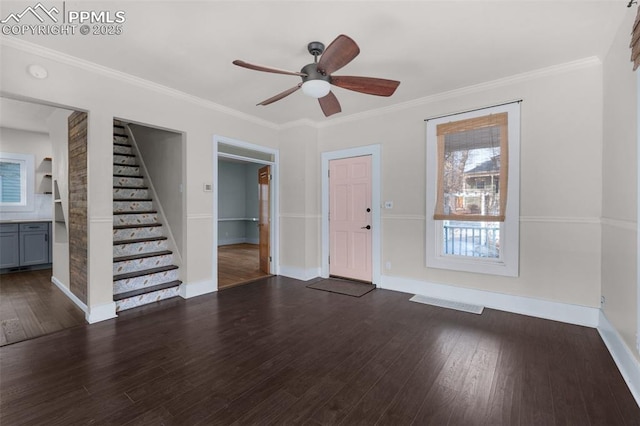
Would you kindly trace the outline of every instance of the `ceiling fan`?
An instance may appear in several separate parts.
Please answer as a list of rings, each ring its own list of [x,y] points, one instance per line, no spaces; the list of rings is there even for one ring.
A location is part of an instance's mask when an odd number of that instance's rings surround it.
[[[326,117],[342,111],[336,96],[331,91],[331,85],[362,93],[380,96],[391,96],[399,85],[399,81],[368,77],[350,76],[336,76],[331,74],[352,61],[360,52],[358,45],[349,37],[345,35],[339,35],[326,49],[323,43],[315,41],[308,44],[308,52],[314,56],[314,62],[306,65],[298,72],[294,72],[253,64],[238,60],[232,61],[235,65],[253,70],[281,74],[301,76],[302,80],[299,84],[257,104],[258,105],[268,105],[285,97],[300,89],[307,95],[318,99],[321,109]]]

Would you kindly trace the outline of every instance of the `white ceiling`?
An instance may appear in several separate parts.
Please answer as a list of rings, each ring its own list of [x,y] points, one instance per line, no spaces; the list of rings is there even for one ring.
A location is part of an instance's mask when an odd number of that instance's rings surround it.
[[[636,13],[626,7],[627,0],[463,1],[122,1],[83,2],[82,9],[126,11],[123,34],[116,36],[25,36],[27,41],[167,86],[260,118],[279,124],[305,119],[321,122],[416,99],[525,72],[594,56],[603,58],[626,13]],[[231,65],[234,59],[295,71],[313,60],[306,50],[307,42],[318,40],[328,45],[338,34],[350,35],[358,44],[362,53],[335,75],[358,75],[401,80],[401,85],[390,99],[335,88],[334,92],[341,103],[343,112],[330,118],[324,118],[316,100],[307,97],[299,91],[269,106],[255,106],[261,101],[297,84],[300,77],[257,72]],[[2,14],[20,10],[33,2],[3,2]],[[78,2],[66,1],[67,9],[78,8]]]
[[[57,108],[48,106],[5,98],[0,98],[0,127],[43,133],[50,133],[46,121],[46,120]]]

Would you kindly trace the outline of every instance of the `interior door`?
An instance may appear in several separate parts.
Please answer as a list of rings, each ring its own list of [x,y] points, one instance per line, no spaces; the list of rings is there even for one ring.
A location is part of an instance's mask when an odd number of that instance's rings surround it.
[[[371,229],[372,207],[371,203],[372,195],[371,155],[334,160],[329,162],[329,230],[330,248],[329,269],[330,275],[354,279],[368,282],[372,282],[372,233]]]
[[[259,230],[259,248],[260,270],[266,274],[270,274],[270,175],[270,166],[266,166],[259,169],[258,175],[259,197],[259,220],[258,224]]]

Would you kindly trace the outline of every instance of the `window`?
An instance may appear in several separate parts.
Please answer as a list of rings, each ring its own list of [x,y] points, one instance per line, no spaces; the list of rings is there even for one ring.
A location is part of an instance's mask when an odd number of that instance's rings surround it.
[[[520,131],[519,102],[427,120],[427,267],[512,276],[518,276],[519,248],[519,140]]]
[[[33,206],[34,178],[34,160],[32,155],[5,153],[0,153],[0,209],[3,211],[27,211],[32,210]]]

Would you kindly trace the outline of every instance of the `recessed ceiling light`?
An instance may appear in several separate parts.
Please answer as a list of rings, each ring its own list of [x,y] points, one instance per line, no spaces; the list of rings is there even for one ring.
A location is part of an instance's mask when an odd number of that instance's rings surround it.
[[[35,64],[33,64],[28,66],[27,70],[30,75],[35,78],[39,79],[43,79],[47,78],[48,74],[48,71],[43,66]]]

